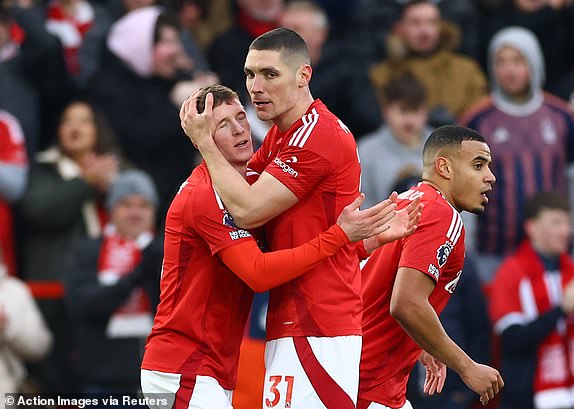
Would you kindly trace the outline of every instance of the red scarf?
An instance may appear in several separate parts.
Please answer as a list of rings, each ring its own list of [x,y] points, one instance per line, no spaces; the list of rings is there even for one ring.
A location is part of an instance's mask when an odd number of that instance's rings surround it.
[[[120,236],[116,231],[114,226],[108,225],[105,229],[98,262],[98,280],[103,285],[112,285],[119,279],[133,271],[141,261],[142,251],[153,239],[152,233],[148,232],[143,233],[134,240],[128,240]],[[107,333],[109,337],[114,338],[119,337],[146,336],[151,328],[151,312],[150,301],[145,291],[141,288],[135,288],[124,304],[115,311],[108,323]]]
[[[254,38],[267,32],[278,27],[276,20],[271,22],[258,20],[250,16],[242,10],[239,9],[237,19],[238,25],[250,34]]]
[[[533,387],[535,407],[539,408],[558,407],[563,407],[561,402],[565,403],[564,407],[572,407],[571,389],[574,390],[574,335],[574,320],[570,317],[558,321],[555,330],[538,345],[536,367]],[[560,304],[560,300],[556,299],[554,288],[559,288],[560,299],[568,282],[574,278],[574,261],[566,254],[561,255],[559,261],[560,273],[545,273],[545,268],[539,256],[532,247],[530,243],[526,242],[519,247],[515,258],[520,269],[524,272],[525,284],[522,288],[521,297],[522,302],[529,302],[536,310],[538,316]],[[554,287],[551,283],[551,276],[556,277]]]

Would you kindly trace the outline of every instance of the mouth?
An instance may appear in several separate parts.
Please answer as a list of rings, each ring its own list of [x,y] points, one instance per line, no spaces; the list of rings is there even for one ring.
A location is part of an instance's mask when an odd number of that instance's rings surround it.
[[[250,140],[245,139],[234,145],[235,148],[242,148],[248,145],[249,141]]]
[[[266,101],[252,101],[253,105],[257,108],[261,108],[266,106],[272,102]]]
[[[486,190],[481,193],[481,197],[482,197],[484,202],[487,203],[488,203],[489,200],[487,194],[488,196],[488,192],[489,192],[493,189],[490,189]]]

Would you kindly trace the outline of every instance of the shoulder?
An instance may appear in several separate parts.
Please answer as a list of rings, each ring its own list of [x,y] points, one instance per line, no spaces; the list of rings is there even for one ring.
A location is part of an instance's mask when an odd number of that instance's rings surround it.
[[[551,94],[547,92],[544,92],[544,103],[547,107],[564,115],[572,119],[574,115],[572,111],[568,105],[566,101],[555,95]]]
[[[463,114],[459,122],[464,125],[468,126],[472,121],[474,121],[481,116],[495,108],[491,95],[487,95],[474,104],[468,111]]]

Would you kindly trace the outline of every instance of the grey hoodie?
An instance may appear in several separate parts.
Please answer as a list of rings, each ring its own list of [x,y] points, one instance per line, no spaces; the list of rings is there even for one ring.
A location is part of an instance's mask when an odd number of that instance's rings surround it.
[[[545,65],[543,55],[538,41],[535,35],[529,30],[521,27],[512,26],[501,30],[494,35],[490,43],[488,53],[488,65],[491,84],[491,91],[494,103],[502,111],[515,116],[525,116],[530,114],[540,107],[543,101],[543,93],[542,88],[545,78]],[[501,90],[495,75],[494,65],[496,52],[503,47],[510,47],[520,52],[526,60],[529,68],[530,78],[530,97],[528,101],[524,103],[518,103],[512,99]]]

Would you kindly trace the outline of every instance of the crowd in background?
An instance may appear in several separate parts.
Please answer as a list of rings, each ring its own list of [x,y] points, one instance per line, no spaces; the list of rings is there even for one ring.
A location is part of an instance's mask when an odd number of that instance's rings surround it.
[[[280,25],[297,31],[308,44],[313,72],[311,91],[355,134],[362,166],[362,184],[367,206],[384,199],[395,189],[402,192],[420,179],[423,143],[436,126],[458,123],[477,130],[487,139],[493,153],[493,171],[497,178],[485,215],[466,216],[468,261],[458,289],[443,315],[446,330],[476,360],[502,366],[507,388],[518,382],[516,372],[504,372],[505,355],[518,338],[504,332],[514,325],[537,325],[536,341],[568,334],[571,306],[565,303],[568,281],[558,282],[554,298],[531,309],[523,321],[500,322],[525,306],[519,295],[515,310],[502,311],[492,306],[500,264],[511,270],[505,260],[527,240],[540,240],[530,222],[538,217],[540,209],[528,213],[528,201],[536,192],[552,192],[568,201],[538,204],[543,209],[569,211],[574,205],[574,6],[570,0],[386,0],[210,0],[0,0],[0,393],[26,390],[56,392],[134,392],[138,390],[139,362],[155,306],[158,302],[162,227],[169,202],[200,159],[182,130],[178,113],[181,103],[198,87],[219,82],[236,90],[247,110],[256,144],[261,142],[270,125],[257,119],[245,88],[244,60],[251,40]],[[261,315],[265,313],[265,299],[255,303],[252,329],[247,329],[236,397],[236,409],[259,406],[261,393],[251,381],[262,368]],[[453,373],[441,397],[424,398],[415,372],[409,396],[416,408],[471,408],[477,401]],[[537,365],[535,380],[523,387],[532,396],[551,389]],[[562,388],[573,396],[566,407],[574,407],[574,371],[567,367]],[[517,348],[530,357],[540,354],[539,343]],[[544,260],[542,270],[561,271],[563,265]],[[549,254],[562,257],[566,250],[559,246]],[[539,257],[549,255],[536,246]]]

